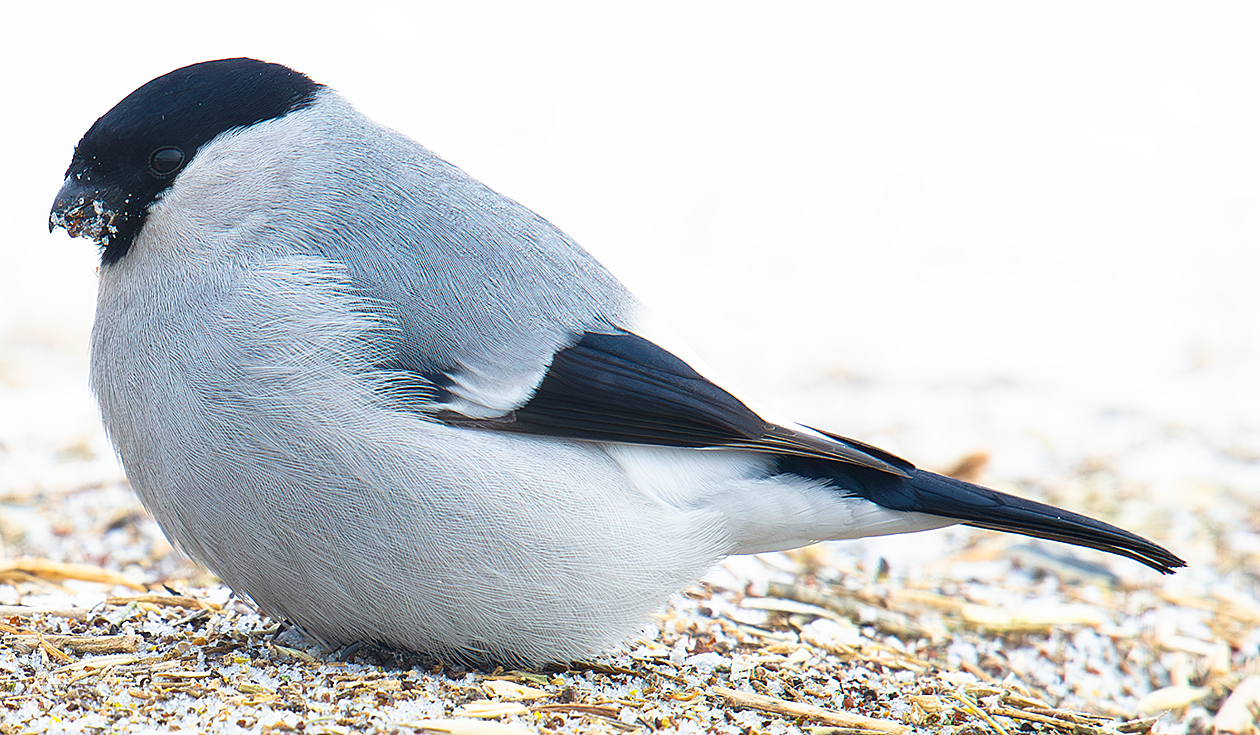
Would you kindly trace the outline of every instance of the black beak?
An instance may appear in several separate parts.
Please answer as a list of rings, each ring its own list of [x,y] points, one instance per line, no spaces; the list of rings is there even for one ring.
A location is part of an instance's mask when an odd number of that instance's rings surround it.
[[[121,214],[110,205],[104,192],[85,182],[78,176],[72,174],[66,178],[65,182],[55,198],[49,217],[49,230],[51,234],[58,226],[64,228],[71,237],[86,237],[102,245],[107,245],[118,232],[118,221]]]

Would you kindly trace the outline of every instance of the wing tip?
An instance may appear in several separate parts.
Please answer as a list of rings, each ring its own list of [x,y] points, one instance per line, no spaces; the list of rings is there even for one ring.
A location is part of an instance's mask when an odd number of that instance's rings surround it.
[[[803,425],[799,427],[819,435],[816,437],[782,425],[768,423],[759,441],[763,445],[748,447],[779,454],[794,454],[799,456],[833,460],[864,467],[908,479],[916,468],[911,463],[885,451],[858,441]]]

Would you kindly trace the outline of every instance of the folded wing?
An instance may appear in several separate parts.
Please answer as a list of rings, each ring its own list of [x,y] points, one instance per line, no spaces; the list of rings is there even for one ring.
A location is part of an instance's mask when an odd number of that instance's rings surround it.
[[[546,435],[582,440],[699,448],[735,448],[848,462],[904,477],[913,466],[900,458],[852,440],[824,435],[802,427],[790,428],[767,422],[735,397],[698,373],[682,360],[648,340],[626,331],[611,333],[586,333],[573,345],[557,352],[536,390],[526,402],[504,415],[490,418],[469,417],[453,410],[439,410],[433,415],[451,425]],[[458,373],[450,378],[459,382]]]

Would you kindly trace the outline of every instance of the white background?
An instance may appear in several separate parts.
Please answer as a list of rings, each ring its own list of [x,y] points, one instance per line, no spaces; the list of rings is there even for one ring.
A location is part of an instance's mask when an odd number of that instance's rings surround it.
[[[678,328],[711,365],[759,399],[819,425],[883,444],[927,466],[942,466],[976,448],[993,451],[990,481],[1055,478],[1095,456],[1117,462],[1121,478],[1185,496],[1204,484],[1260,495],[1260,31],[1253,4],[1063,3],[619,3],[196,3],[57,2],[16,4],[5,11],[0,194],[0,485],[37,488],[61,481],[40,463],[78,441],[107,457],[84,382],[97,253],[89,243],[46,232],[47,213],[74,144],[94,120],[141,83],[186,63],[241,54],[285,63],[342,92],[360,107],[557,224],[597,255]]]

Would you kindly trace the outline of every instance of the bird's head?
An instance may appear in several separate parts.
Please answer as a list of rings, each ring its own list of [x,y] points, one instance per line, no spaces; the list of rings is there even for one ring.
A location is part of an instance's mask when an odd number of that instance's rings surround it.
[[[124,258],[151,208],[194,161],[199,149],[221,135],[310,106],[321,86],[287,67],[246,58],[234,58],[199,63],[180,68],[142,85],[97,120],[78,143],[49,216],[49,232],[61,226],[73,237],[87,237],[102,246],[102,265],[108,265]]]

